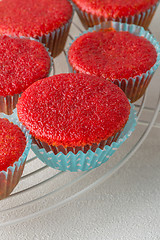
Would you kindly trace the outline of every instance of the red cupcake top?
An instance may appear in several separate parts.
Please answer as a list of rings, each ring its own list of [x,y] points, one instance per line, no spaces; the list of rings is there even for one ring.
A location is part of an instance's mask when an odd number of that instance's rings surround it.
[[[73,2],[77,4],[77,5],[81,10],[85,11],[94,15],[100,16],[104,16],[105,18],[109,18],[124,17],[122,16],[126,17],[130,15],[132,16],[141,12],[143,12],[150,8],[151,6],[156,4],[159,1],[157,0],[133,0],[135,1],[127,0],[113,0],[115,1],[107,0],[72,0]]]
[[[45,48],[41,43],[27,39],[23,39],[4,36],[0,36],[0,61],[1,65],[0,78],[0,95],[3,96],[19,94],[25,90],[29,86],[34,82],[39,79],[46,77],[49,73],[50,67],[50,58]]]
[[[18,160],[24,152],[26,144],[26,139],[24,134],[18,126],[10,122],[6,119],[1,119],[0,117],[0,171],[4,170],[5,172],[9,166],[13,166],[14,162]]]
[[[58,28],[65,24],[71,18],[72,14],[72,7],[70,3],[66,0],[0,0],[0,34],[14,35],[25,36],[29,36],[34,37],[43,35],[53,31]]]
[[[107,29],[96,32],[88,33],[83,35],[76,40],[70,47],[68,56],[70,64],[74,67],[73,68],[80,72],[103,77],[111,80],[118,79],[128,78],[137,76],[147,72],[155,63],[157,59],[157,53],[155,48],[148,40],[143,37],[136,36],[128,32],[118,32],[112,29]]]
[[[102,78],[100,78],[83,74],[61,74],[38,81],[28,88],[22,95],[18,102],[17,109],[19,120],[30,130],[31,134],[40,140],[46,142],[50,145],[60,145],[73,147],[78,146],[83,146],[87,144],[98,143],[102,140],[104,140],[118,132],[125,124],[128,119],[130,111],[130,105],[128,100],[122,90],[112,83]]]

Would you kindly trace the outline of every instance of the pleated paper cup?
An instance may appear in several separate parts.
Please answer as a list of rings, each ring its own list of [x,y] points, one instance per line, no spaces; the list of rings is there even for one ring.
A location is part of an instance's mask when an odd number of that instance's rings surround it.
[[[50,32],[46,34],[42,34],[42,36],[36,36],[35,38],[39,40],[42,43],[48,48],[50,53],[53,58],[57,57],[63,50],[67,39],[70,28],[71,25],[74,12],[73,12],[72,16],[67,23],[66,23],[57,29],[56,29],[52,32]]]
[[[47,152],[43,146],[32,143],[32,150],[41,161],[47,165],[53,168],[63,171],[77,172],[82,171],[87,171],[96,168],[107,161],[112,155],[121,145],[122,143],[126,141],[129,136],[131,135],[135,128],[136,124],[136,113],[134,109],[134,107],[131,103],[131,110],[130,114],[129,119],[122,132],[121,132],[117,138],[112,141],[111,145],[105,145],[102,150],[100,147],[101,146],[97,146],[95,151],[92,151],[92,148],[88,149],[85,154],[82,150],[77,151],[77,153],[70,151],[66,154],[67,153],[60,152],[56,154],[51,150]]]
[[[120,17],[112,18],[113,17],[106,18],[102,16],[99,16],[91,14],[81,10],[76,3],[73,2],[74,7],[84,27],[87,29],[90,27],[92,27],[95,25],[97,25],[103,22],[114,21],[124,23],[133,24],[137,25],[142,26],[146,29],[148,29],[148,27],[152,19],[159,4],[159,0],[155,5],[151,6],[150,8],[145,11],[138,14],[136,14],[132,16],[131,15],[129,16]]]
[[[24,151],[22,155],[19,159],[15,159],[13,166],[9,166],[6,171],[0,171],[0,200],[9,196],[18,183],[23,172],[23,171],[28,154],[31,147],[31,137],[29,133],[24,126],[23,127],[21,123],[19,123],[16,112],[13,113],[13,114],[9,116],[5,114],[1,113],[0,116],[0,118],[7,118],[8,120],[16,125],[20,126],[19,127],[25,135],[26,139],[26,146]]]
[[[129,32],[137,36],[143,37],[147,39],[154,46],[157,53],[157,59],[155,64],[146,72],[141,74],[134,77],[130,77],[129,79],[119,79],[111,80],[111,81],[122,89],[126,95],[131,101],[132,103],[136,101],[143,96],[151,80],[153,75],[159,66],[160,64],[160,46],[156,39],[153,36],[149,31],[144,30],[144,28],[133,24],[130,25],[126,23],[120,23],[112,21],[110,21],[106,23],[104,22],[99,25],[94,26],[93,28],[89,28],[88,30],[84,32],[74,39],[70,45],[71,46],[76,39],[85,34],[89,32],[100,31],[98,30],[112,28],[116,30],[117,31],[122,31]],[[69,66],[69,70],[70,72],[79,73],[79,71],[72,66],[69,61],[67,56],[67,61]],[[69,48],[68,51],[69,53]]]
[[[33,141],[33,143],[37,144],[38,147],[42,149],[43,147],[46,151],[47,152],[52,151],[55,155],[59,153],[64,153],[62,154],[66,155],[70,152],[74,152],[72,153],[76,154],[80,151],[84,152],[82,153],[87,153],[88,150],[93,150],[91,151],[95,152],[97,148],[103,149],[105,145],[109,145],[109,146],[118,139],[119,136],[123,129],[117,132],[117,133],[110,137],[106,140],[102,140],[99,144],[95,143],[94,143],[91,145],[88,144],[83,146],[70,147],[66,147],[66,148],[61,145],[59,146],[55,146],[49,145],[46,143],[37,139],[34,137],[32,137]]]

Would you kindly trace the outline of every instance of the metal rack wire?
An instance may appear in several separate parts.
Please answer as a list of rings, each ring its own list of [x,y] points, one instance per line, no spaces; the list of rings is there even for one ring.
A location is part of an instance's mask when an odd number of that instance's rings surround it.
[[[138,130],[136,129],[134,135],[134,142],[132,136],[125,144],[125,151],[123,146],[114,154],[109,161],[98,168],[85,173],[72,173],[62,172],[48,167],[38,160],[36,156],[31,152],[26,164],[25,170],[20,182],[12,194],[8,198],[1,201],[0,204],[0,227],[24,221],[30,218],[37,217],[38,215],[46,213],[65,204],[70,201],[93,188],[108,178],[127,162],[127,161],[138,149],[146,138],[152,127],[160,128],[160,124],[155,122],[160,110],[160,93],[157,97],[157,104],[155,107],[151,108],[146,107],[145,102],[147,96],[147,92],[140,101],[135,106],[137,110],[138,120]],[[67,72],[67,63],[65,69],[56,70],[61,66],[61,62],[65,62],[66,51],[64,50],[62,54],[55,59],[55,69],[56,73],[61,72]],[[83,31],[83,29],[75,23],[73,22],[74,32],[78,33]],[[142,117],[144,112],[150,112],[151,120],[149,121]],[[72,31],[69,35],[69,43],[74,37]],[[84,184],[77,184],[82,183]]]

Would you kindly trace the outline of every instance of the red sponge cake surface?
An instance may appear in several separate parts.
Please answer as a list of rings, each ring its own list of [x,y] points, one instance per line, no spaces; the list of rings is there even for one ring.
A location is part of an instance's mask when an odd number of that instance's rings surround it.
[[[123,128],[127,121],[130,113],[130,105],[128,100],[123,91],[111,82],[99,77],[91,76],[83,74],[61,74],[38,81],[30,86],[22,95],[18,102],[17,111],[19,119],[30,131],[30,132],[34,137],[51,145],[61,145],[65,147],[83,146],[87,144],[98,143],[102,140],[104,140],[115,134]]]

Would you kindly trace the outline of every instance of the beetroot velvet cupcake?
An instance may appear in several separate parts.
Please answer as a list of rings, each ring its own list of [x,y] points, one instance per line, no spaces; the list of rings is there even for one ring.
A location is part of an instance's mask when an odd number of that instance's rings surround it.
[[[159,65],[160,63],[160,47],[158,43],[150,34],[141,27],[134,25],[123,24],[114,22],[109,22],[109,23],[96,26],[92,29],[90,29],[74,41],[69,49],[68,56],[69,63],[71,67],[71,71],[76,72],[84,73],[101,77],[103,77],[110,80],[121,88],[129,99],[133,102],[140,98],[144,93],[150,81],[153,74]]]
[[[17,184],[18,183],[23,171],[25,163],[26,158],[28,154],[31,144],[31,140],[29,135],[27,131],[23,128],[23,130],[20,129],[18,121],[14,118],[13,120],[13,115],[9,116],[7,116],[3,115],[4,118],[0,118],[0,199],[2,199],[6,197],[10,194]],[[9,118],[9,120],[5,118],[5,117]],[[14,121],[14,123],[9,121],[13,121],[12,120]],[[17,123],[19,126],[16,125]]]
[[[0,3],[0,34],[7,35],[32,37],[38,39],[48,47],[53,57],[57,56],[62,50],[63,50],[68,33],[71,24],[72,16],[73,12],[71,4],[66,0],[22,0],[24,1],[18,0],[2,0]]]
[[[101,23],[102,22],[106,22],[111,20],[115,20],[116,21],[130,24],[134,24],[142,26],[146,29],[147,29],[153,17],[159,2],[159,0],[133,0],[135,1],[127,0],[113,0],[115,1],[107,0],[72,0],[75,6],[75,8],[85,28],[92,27]]]
[[[60,74],[37,82],[28,88],[22,95],[17,105],[17,111],[19,119],[24,126],[28,129],[34,138],[34,142],[38,145],[39,149],[45,149],[45,153],[52,154],[58,158],[62,155],[66,156],[63,165],[71,152],[73,157],[80,152],[87,153],[88,151],[94,153],[97,149],[101,150],[107,145],[111,145],[113,141],[115,143],[128,120],[130,112],[130,105],[128,100],[122,90],[109,81],[105,80],[105,79],[83,74]],[[67,169],[67,165],[65,168],[59,168],[62,170]],[[74,164],[76,165],[76,160]]]
[[[16,104],[21,93],[29,86],[34,82],[38,80],[48,76],[50,71],[51,65],[51,59],[48,53],[43,45],[37,41],[23,38],[17,38],[5,36],[0,36],[0,53],[1,51],[0,58],[1,65],[0,78],[0,112],[3,112],[7,114],[11,114],[13,109],[16,107]]]

